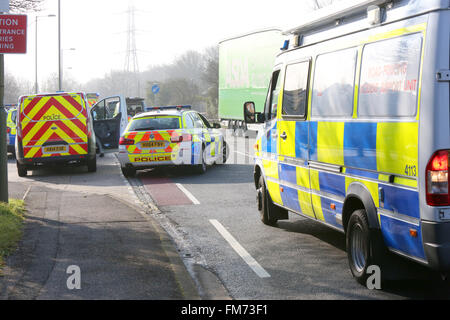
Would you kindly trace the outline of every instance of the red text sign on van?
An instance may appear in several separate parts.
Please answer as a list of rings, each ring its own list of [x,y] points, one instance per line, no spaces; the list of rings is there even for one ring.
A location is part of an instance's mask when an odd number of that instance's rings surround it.
[[[2,14],[0,17],[0,54],[17,53],[26,53],[27,37],[27,15],[16,15]]]

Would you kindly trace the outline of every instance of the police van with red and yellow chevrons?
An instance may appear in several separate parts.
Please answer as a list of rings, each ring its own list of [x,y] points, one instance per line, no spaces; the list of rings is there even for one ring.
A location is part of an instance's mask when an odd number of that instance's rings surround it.
[[[19,105],[17,113],[17,133],[15,145],[18,175],[22,177],[26,176],[28,170],[34,170],[41,167],[61,163],[69,163],[87,165],[89,173],[96,171],[96,144],[92,119],[88,111],[88,103],[84,93],[77,93],[57,92],[59,93],[40,94],[19,97]]]
[[[122,173],[126,176],[133,176],[137,170],[151,168],[158,166],[169,166],[180,165],[193,166],[199,174],[206,172],[208,164],[224,164],[228,156],[227,145],[222,134],[219,129],[221,125],[217,124],[211,125],[205,117],[196,111],[191,110],[191,106],[166,106],[146,108],[147,112],[142,113],[132,118],[119,142],[119,152],[118,157],[121,165]]]
[[[263,223],[272,224],[279,220],[288,218],[288,211],[294,212],[345,233],[349,265],[353,275],[361,283],[366,284],[371,266],[380,266],[382,277],[395,267],[390,264],[389,251],[443,273],[450,272],[450,191],[449,187],[450,127],[449,87],[450,77],[450,0],[360,0],[356,1],[342,1],[331,7],[316,12],[298,26],[284,32],[288,39],[276,59],[263,113],[254,113],[255,105],[250,101],[244,105],[245,121],[264,123],[255,145],[256,160],[254,174],[259,209]]]

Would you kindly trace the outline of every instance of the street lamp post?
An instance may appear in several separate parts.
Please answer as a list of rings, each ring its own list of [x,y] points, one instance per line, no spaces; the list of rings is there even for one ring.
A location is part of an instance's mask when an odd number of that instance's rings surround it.
[[[58,80],[58,85],[59,91],[62,91],[62,59],[61,40],[61,2],[62,1],[58,0],[58,75],[59,73]]]
[[[38,83],[38,53],[37,55],[38,49],[38,18],[45,17],[54,17],[57,15],[51,14],[50,14],[46,16],[36,16],[35,19],[35,92],[36,94],[39,92]]]
[[[59,87],[60,87],[59,91],[62,91],[63,83],[63,52],[66,51],[74,51],[77,49],[75,48],[69,48],[67,49],[61,49],[60,52],[60,82],[61,82]]]

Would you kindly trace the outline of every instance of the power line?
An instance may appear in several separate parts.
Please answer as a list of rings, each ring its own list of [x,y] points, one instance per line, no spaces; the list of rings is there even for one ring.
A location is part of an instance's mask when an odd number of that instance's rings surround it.
[[[124,70],[128,72],[139,73],[139,67],[137,53],[136,37],[135,18],[135,12],[136,10],[133,4],[130,2],[128,13],[128,18],[127,41],[127,45],[125,62],[125,66]]]

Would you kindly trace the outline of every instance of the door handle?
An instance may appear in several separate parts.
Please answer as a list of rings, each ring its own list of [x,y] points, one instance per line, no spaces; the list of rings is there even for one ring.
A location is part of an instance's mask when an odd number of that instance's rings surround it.
[[[280,136],[281,139],[286,140],[287,136],[286,132],[283,132]]]

